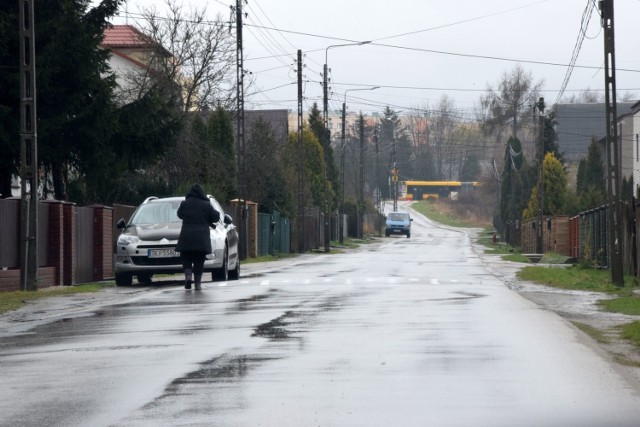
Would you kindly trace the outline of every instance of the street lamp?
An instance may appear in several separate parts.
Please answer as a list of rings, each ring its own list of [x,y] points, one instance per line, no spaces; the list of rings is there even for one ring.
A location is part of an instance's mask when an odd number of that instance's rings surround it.
[[[341,136],[341,197],[339,221],[339,241],[342,245],[344,241],[344,212],[345,174],[345,136],[346,102],[347,93],[353,91],[367,91],[379,89],[378,85],[373,87],[363,88],[347,89],[344,94],[344,99],[342,107]],[[362,157],[363,153],[361,153],[361,159],[360,164],[361,172],[360,176],[362,176],[364,166]],[[361,145],[363,142],[361,139]],[[359,201],[363,203],[363,200]],[[362,185],[364,185],[363,181]]]
[[[371,43],[371,41],[364,41],[360,42],[331,45],[325,49],[325,60],[323,70],[323,124],[324,130],[323,138],[324,148],[328,147],[331,143],[330,136],[330,132],[328,128],[328,68],[327,64],[328,60],[328,51],[332,48],[363,45]],[[329,183],[326,170],[326,165],[329,160],[328,152],[325,148],[325,172],[324,170],[325,189],[324,204],[325,206],[324,249],[327,254],[330,250],[330,246],[329,244],[330,236],[328,218],[328,210],[329,210],[327,198]],[[343,239],[341,234],[340,239],[341,244]]]
[[[360,42],[330,45],[325,49],[325,60],[323,70],[323,119],[324,123],[325,137],[328,138],[329,136],[328,121],[328,58],[328,53],[329,49],[340,47],[355,46],[363,45],[372,43],[370,41],[364,41]]]

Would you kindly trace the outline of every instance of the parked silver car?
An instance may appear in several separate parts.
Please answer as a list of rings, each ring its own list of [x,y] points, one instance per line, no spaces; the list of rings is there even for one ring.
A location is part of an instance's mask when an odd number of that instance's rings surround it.
[[[170,274],[183,272],[179,253],[175,249],[182,225],[182,221],[177,215],[178,208],[185,197],[174,197],[166,198],[148,197],[135,211],[127,224],[123,218],[116,223],[121,232],[115,247],[114,264],[115,279],[118,286],[130,286],[134,275],[139,283],[150,283],[154,274]],[[240,277],[240,261],[238,251],[238,233],[230,216],[226,214],[214,197],[208,196],[213,208],[220,213],[220,220],[214,229],[210,227],[210,235],[213,252],[205,261],[204,270],[212,273],[212,280],[225,281],[229,279],[236,280]]]

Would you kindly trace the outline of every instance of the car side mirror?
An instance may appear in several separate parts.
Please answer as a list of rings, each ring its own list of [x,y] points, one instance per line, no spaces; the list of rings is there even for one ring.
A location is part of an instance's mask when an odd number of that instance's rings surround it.
[[[223,221],[225,225],[231,225],[233,222],[232,218],[229,214],[225,214],[224,217]]]
[[[413,218],[410,218],[410,221],[413,221]]]
[[[117,228],[121,230],[122,232],[126,227],[126,223],[124,219],[125,218],[120,218],[117,222],[116,224]]]

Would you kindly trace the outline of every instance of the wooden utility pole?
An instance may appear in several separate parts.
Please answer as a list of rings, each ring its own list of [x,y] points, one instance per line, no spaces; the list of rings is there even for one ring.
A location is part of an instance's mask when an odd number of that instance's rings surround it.
[[[622,219],[622,209],[620,172],[621,174],[620,141],[617,133],[617,115],[616,92],[615,62],[614,23],[614,11],[613,0],[601,0],[599,4],[604,32],[605,97],[607,134],[606,145],[608,178],[607,183],[608,204],[609,256],[612,282],[618,286],[624,286],[623,268]]]
[[[33,1],[27,0],[19,0],[20,54],[20,121],[21,165],[20,169],[21,181],[21,281],[23,290],[37,291],[38,247],[38,174],[37,135],[35,49],[35,38]]]
[[[304,212],[305,207],[304,192],[304,166],[303,123],[303,93],[302,70],[302,51],[298,49],[297,56],[298,68],[297,68],[298,104],[298,123],[297,160],[298,196],[297,201],[297,222],[298,244],[298,252],[303,254],[306,250],[304,231],[305,231],[304,222],[305,217]]]
[[[535,105],[539,115],[539,154],[538,158],[539,164],[538,191],[538,224],[536,236],[536,252],[540,254],[544,253],[543,244],[543,229],[544,203],[544,158],[545,154],[544,145],[544,118],[543,116],[545,107],[544,98],[541,97]]]
[[[248,256],[249,221],[248,216],[246,186],[245,153],[244,116],[245,109],[244,106],[244,76],[243,53],[243,23],[242,0],[236,0],[235,10],[236,14],[236,55],[237,87],[237,113],[236,138],[237,176],[237,187],[242,208],[241,228],[239,226],[239,253],[240,259],[246,259]]]
[[[339,243],[342,244],[344,243],[344,215],[345,193],[345,147],[346,139],[345,135],[346,127],[345,120],[346,122],[346,102],[343,102],[342,106],[341,123],[341,195],[341,199],[339,217]],[[346,94],[345,97],[346,100]]]
[[[364,235],[364,229],[363,225],[365,204],[364,199],[364,161],[365,163],[364,154],[365,149],[364,130],[364,117],[361,111],[360,116],[359,129],[360,133],[359,173],[358,184],[358,219],[357,217],[358,225],[357,231],[358,235],[358,238],[362,239]]]

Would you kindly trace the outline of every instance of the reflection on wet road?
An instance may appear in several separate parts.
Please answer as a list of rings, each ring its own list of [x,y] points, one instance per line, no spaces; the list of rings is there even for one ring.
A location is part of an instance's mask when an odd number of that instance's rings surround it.
[[[119,426],[335,426],[340,425],[401,426],[632,426],[640,419],[640,400],[636,384],[624,378],[610,363],[581,342],[572,325],[519,296],[484,267],[465,232],[437,227],[417,215],[411,238],[381,238],[381,243],[342,255],[309,255],[270,266],[246,267],[248,275],[235,282],[206,283],[203,292],[186,292],[178,286],[163,287],[137,298],[36,326],[25,333],[4,333],[0,353],[0,425]]]

